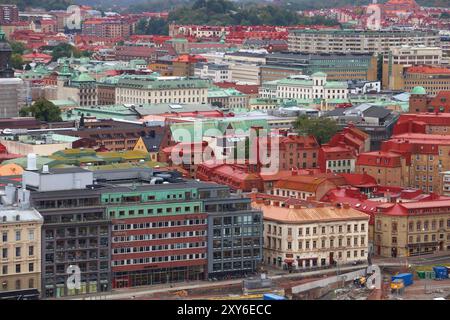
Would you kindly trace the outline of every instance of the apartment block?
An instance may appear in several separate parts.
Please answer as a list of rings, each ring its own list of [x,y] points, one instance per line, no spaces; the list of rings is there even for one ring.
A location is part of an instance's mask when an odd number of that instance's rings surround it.
[[[369,215],[358,211],[348,206],[307,208],[292,205],[288,207],[271,206],[255,202],[254,207],[262,210],[264,215],[264,262],[268,265],[281,269],[296,270],[306,270],[312,268],[340,265],[360,261],[365,261],[368,256],[368,229]]]
[[[404,87],[405,91],[410,92],[416,87],[420,86],[425,89],[429,96],[436,97],[440,92],[445,91],[450,91],[450,68],[433,66],[418,66],[414,67],[409,67],[404,70]]]
[[[374,242],[375,254],[385,257],[404,257],[430,254],[450,250],[450,204],[448,200],[436,200],[434,201],[404,203],[388,203],[378,206],[378,210],[375,216],[375,233]]]
[[[416,30],[412,31],[388,30],[369,31],[363,30],[311,30],[295,29],[289,31],[288,40],[288,45],[289,51],[298,52],[315,53],[319,52],[324,53],[375,53],[379,54],[388,52],[391,47],[407,45],[412,46],[418,46],[435,47],[440,45],[440,37],[438,31],[420,31]]]
[[[438,65],[442,63],[442,50],[440,47],[408,46],[402,46],[390,48],[388,52],[383,55],[382,78],[382,84],[384,89],[395,90],[405,90],[405,69],[409,67],[421,65]]]
[[[276,98],[301,99],[324,99],[322,100],[346,99],[348,95],[348,86],[347,82],[329,81],[325,73],[318,72],[308,77],[297,78],[293,77],[276,81]],[[264,86],[263,84],[262,90],[264,90]]]
[[[41,289],[41,227],[43,223],[43,218],[37,210],[29,206],[29,193],[21,191],[17,192],[14,186],[10,185],[5,187],[5,194],[2,198],[2,203],[3,207],[0,213],[0,249],[1,253],[0,262],[0,295],[4,295],[11,294],[17,297],[25,293],[30,294],[32,291],[37,297]],[[17,197],[21,197],[21,204],[17,204]]]
[[[195,79],[191,79],[179,77],[156,77],[152,76],[122,75],[119,79],[116,85],[115,97],[116,103],[133,104],[146,104],[169,103],[207,104],[207,95],[209,84],[209,80]]]
[[[282,79],[290,76],[299,74],[310,75],[319,72],[327,73],[327,79],[335,81],[362,80],[373,81],[377,79],[377,58],[374,54],[366,53],[351,53],[331,54],[319,52],[310,53],[302,52],[281,52],[267,55],[266,60],[266,64],[261,66],[261,83]]]

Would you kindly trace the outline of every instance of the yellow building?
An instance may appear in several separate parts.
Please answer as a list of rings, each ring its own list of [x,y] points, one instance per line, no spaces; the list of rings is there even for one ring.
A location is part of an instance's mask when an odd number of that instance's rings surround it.
[[[133,149],[135,151],[139,151],[148,153],[151,161],[160,161],[160,157],[158,155],[160,150],[168,145],[170,140],[170,132],[165,128],[161,126],[161,130],[156,131],[154,130],[150,131],[148,135],[141,136],[136,143]]]
[[[391,90],[405,90],[405,68],[418,65],[438,65],[442,63],[442,49],[438,47],[430,47],[420,46],[416,47],[408,46],[403,46],[399,47],[393,47],[383,56],[382,79],[383,88]]]
[[[43,222],[42,216],[34,209],[21,209],[17,207],[7,207],[0,210],[0,255],[0,292],[33,289],[41,290],[41,226]]]
[[[375,233],[374,244],[375,254],[384,257],[401,257],[430,254],[439,251],[446,251],[450,250],[450,200],[435,200],[429,201],[403,203],[388,203],[378,206],[378,210],[375,216]]]
[[[338,207],[303,208],[295,206],[286,207],[272,206],[256,201],[253,206],[263,211],[264,217],[264,261],[267,265],[271,265],[280,268],[306,269],[314,267],[351,263],[355,261],[365,261],[368,256],[368,230],[369,216],[346,205]]]

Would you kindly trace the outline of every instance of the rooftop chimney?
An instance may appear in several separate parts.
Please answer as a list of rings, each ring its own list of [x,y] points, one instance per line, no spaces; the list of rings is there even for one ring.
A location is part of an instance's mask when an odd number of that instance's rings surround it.
[[[43,165],[42,172],[40,173],[45,174],[49,174],[49,169],[48,165]]]
[[[27,166],[26,170],[31,171],[36,171],[37,169],[37,159],[36,154],[32,153],[31,153],[27,155]]]

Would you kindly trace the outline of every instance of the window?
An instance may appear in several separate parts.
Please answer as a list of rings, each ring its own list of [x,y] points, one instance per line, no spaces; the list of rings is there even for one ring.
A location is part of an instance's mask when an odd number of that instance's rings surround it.
[[[393,233],[397,233],[397,222],[392,222],[392,231]]]
[[[8,240],[8,236],[7,238],[8,233],[7,232],[3,232],[2,235],[2,240],[3,242],[7,242]]]
[[[2,267],[2,274],[4,275],[8,274],[8,267],[9,266],[5,265],[3,266]]]
[[[20,264],[16,264],[15,268],[16,272],[16,273],[20,273],[21,271],[21,265]]]
[[[34,230],[28,230],[28,240],[30,241],[34,241]]]
[[[381,231],[382,227],[382,222],[379,220],[377,220],[376,223],[376,227],[377,231]]]
[[[15,250],[16,248],[15,255],[16,257],[20,257],[21,255],[21,247],[16,247]]]
[[[29,267],[28,265],[29,268],[29,272],[34,272],[34,263],[29,263]]]
[[[33,256],[34,254],[34,246],[29,246],[29,250],[28,254],[29,256]]]
[[[29,288],[34,288],[34,280],[35,279],[31,278],[29,280]]]
[[[7,248],[3,248],[2,251],[2,257],[3,259],[7,259],[8,257],[8,250]]]
[[[16,241],[20,241],[21,239],[21,231],[19,230],[17,230],[15,234],[15,237]]]
[[[20,290],[21,288],[21,280],[16,280],[15,285],[16,290]]]

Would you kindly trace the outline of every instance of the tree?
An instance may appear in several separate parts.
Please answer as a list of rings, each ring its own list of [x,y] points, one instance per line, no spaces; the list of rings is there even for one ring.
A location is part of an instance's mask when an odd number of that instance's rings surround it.
[[[337,133],[339,129],[337,125],[336,121],[329,118],[322,117],[316,118],[309,118],[305,115],[303,115],[298,118],[294,124],[294,128],[301,134],[311,135],[315,136],[319,144],[323,144],[328,142],[331,138],[333,136]]]
[[[13,53],[11,57],[12,68],[13,67],[15,69],[23,69],[23,67],[24,63],[21,55],[17,53]]]
[[[15,41],[11,41],[10,44],[12,51],[13,54],[18,54],[22,55],[24,52],[26,48],[24,44],[20,42]]]
[[[52,54],[51,52],[52,57],[52,61],[56,61],[60,58],[65,57],[69,57],[73,54],[74,57],[79,58],[81,55],[81,51],[78,49],[67,43],[62,43],[52,48]]]
[[[84,113],[82,113],[80,118],[79,125],[80,128],[84,128],[85,124],[85,122]]]
[[[62,121],[61,116],[61,110],[51,102],[43,98],[38,99],[31,107],[25,107],[20,110],[20,116],[27,116],[31,114],[33,116],[38,120],[49,122],[53,122]]]

